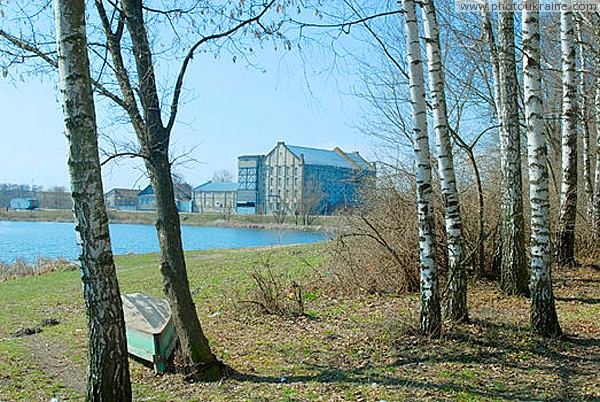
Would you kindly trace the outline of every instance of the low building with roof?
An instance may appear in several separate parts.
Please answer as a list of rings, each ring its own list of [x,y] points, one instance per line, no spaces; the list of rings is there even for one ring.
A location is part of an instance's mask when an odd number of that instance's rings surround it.
[[[193,212],[206,213],[216,213],[231,214],[236,213],[237,196],[238,188],[238,183],[224,182],[215,182],[209,181],[194,188],[193,193]]]
[[[192,200],[192,189],[190,185],[186,183],[174,183],[173,187],[174,191],[175,200],[179,212],[192,212],[193,203]],[[149,185],[137,194],[137,209],[141,211],[156,211],[156,195],[151,185]]]
[[[105,194],[105,203],[107,208],[123,210],[137,210],[137,198],[140,191],[139,189],[135,189],[113,188]]]

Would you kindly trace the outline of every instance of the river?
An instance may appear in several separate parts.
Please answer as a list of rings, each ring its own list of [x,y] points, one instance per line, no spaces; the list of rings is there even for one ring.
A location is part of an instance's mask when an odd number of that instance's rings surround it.
[[[0,221],[0,262],[11,263],[19,258],[32,263],[39,257],[77,259],[79,253],[73,223]],[[202,250],[224,248],[238,248],[255,246],[288,245],[321,241],[328,238],[324,233],[299,231],[189,226],[181,226],[184,250]],[[109,224],[114,255],[157,252],[159,249],[156,232],[154,226],[129,224]]]

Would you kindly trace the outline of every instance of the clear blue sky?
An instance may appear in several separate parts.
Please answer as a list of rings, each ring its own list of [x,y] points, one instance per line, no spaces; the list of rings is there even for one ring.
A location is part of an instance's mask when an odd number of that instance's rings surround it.
[[[192,156],[201,163],[192,163],[176,169],[192,184],[197,185],[211,178],[214,172],[220,169],[228,169],[235,175],[237,156],[244,154],[266,154],[280,141],[296,145],[331,149],[338,146],[347,151],[358,151],[369,156],[369,141],[353,127],[360,118],[358,100],[349,94],[353,83],[353,75],[342,65],[344,71],[317,73],[313,71],[328,66],[329,62],[322,51],[306,64],[302,63],[297,55],[291,53],[282,58],[283,52],[265,51],[253,61],[266,72],[251,68],[226,56],[216,59],[207,54],[196,57],[186,80],[187,91],[172,138],[174,153],[197,147]],[[0,77],[0,183],[40,184],[47,188],[54,185],[68,186],[69,181],[66,163],[66,143],[63,133],[62,114],[58,100],[56,77],[39,78],[33,77],[21,82],[13,82]],[[105,166],[103,176],[105,189],[116,187],[139,187],[148,184],[140,163],[124,162]],[[96,113],[106,115],[107,111],[99,108]]]

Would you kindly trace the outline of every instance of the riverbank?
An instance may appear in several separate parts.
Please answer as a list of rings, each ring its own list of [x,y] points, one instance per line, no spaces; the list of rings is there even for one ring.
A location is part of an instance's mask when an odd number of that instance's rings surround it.
[[[340,217],[330,216],[321,216],[316,218],[314,224],[310,225],[297,224],[293,217],[288,217],[284,223],[280,224],[276,223],[271,215],[234,215],[226,216],[218,214],[180,213],[181,224],[188,226],[223,227],[238,228],[288,230],[316,231],[326,232],[337,226]],[[3,210],[0,213],[0,221],[57,222],[73,222],[73,215],[71,210],[37,210],[29,211],[11,210],[7,211]],[[108,214],[110,223],[135,224],[154,225],[156,220],[156,212],[108,210]]]

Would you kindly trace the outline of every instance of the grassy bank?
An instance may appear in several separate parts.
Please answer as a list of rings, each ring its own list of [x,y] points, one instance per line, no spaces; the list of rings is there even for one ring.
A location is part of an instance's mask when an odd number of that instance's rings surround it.
[[[528,330],[528,300],[501,295],[490,282],[473,282],[469,295],[472,324],[447,328],[443,340],[425,341],[415,335],[417,296],[344,296],[335,285],[328,261],[328,242],[314,245],[244,250],[224,250],[187,253],[190,282],[200,318],[216,354],[232,368],[229,378],[214,384],[188,383],[178,374],[155,375],[152,369],[136,361],[130,361],[135,400],[170,401],[188,400],[209,401],[347,401],[447,400],[470,401],[559,400],[598,400],[600,363],[600,273],[597,268],[587,267],[557,272],[555,280],[558,312],[566,338],[550,341],[531,336]],[[54,395],[60,400],[83,400],[86,323],[78,271],[57,271],[50,274],[0,283],[0,401],[47,401]],[[268,269],[281,281],[283,303],[293,299],[286,287],[292,279],[303,288],[304,315],[295,317],[268,315],[256,309],[258,298],[250,272],[263,273]],[[142,292],[161,296],[161,284],[156,254],[117,257],[118,274],[122,293]]]
[[[225,216],[221,214],[180,213],[182,225],[199,226],[208,226],[254,228],[272,228],[296,230],[314,230],[321,231],[336,225],[340,219],[336,217],[326,216],[318,217],[313,225],[305,226],[296,223],[293,217],[288,217],[283,224],[277,224],[271,215],[235,215]],[[33,221],[56,222],[73,222],[73,215],[70,210],[37,210],[31,211],[9,210],[0,210],[0,220],[11,221]],[[155,212],[108,210],[109,219],[113,223],[121,223],[154,225],[156,218]]]

